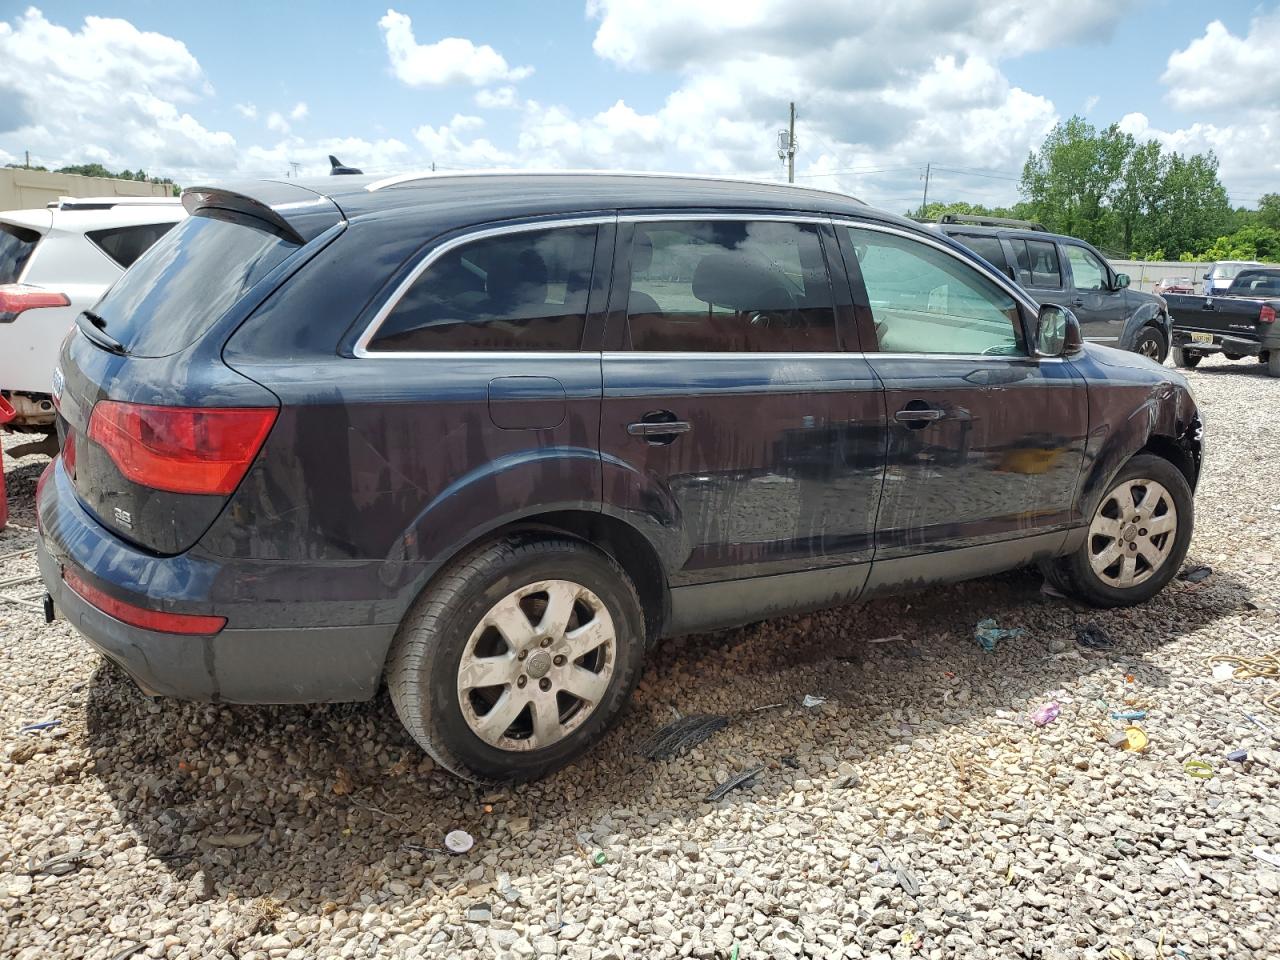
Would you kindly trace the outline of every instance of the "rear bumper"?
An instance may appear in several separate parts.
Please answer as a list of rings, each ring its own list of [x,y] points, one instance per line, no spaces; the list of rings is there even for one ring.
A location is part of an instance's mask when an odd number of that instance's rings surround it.
[[[78,504],[59,458],[41,492],[37,506],[42,530],[37,549],[41,575],[56,608],[98,651],[124,669],[145,693],[187,699],[242,703],[300,703],[370,699],[376,692],[396,624],[229,627],[212,636],[191,636],[157,632],[127,624],[99,610],[70,589],[63,580],[63,567],[70,566],[116,597],[138,605],[178,612],[214,612],[205,598],[220,572],[216,561],[186,556],[159,558],[138,551],[111,535]]]
[[[1253,356],[1259,354],[1264,347],[1258,340],[1245,339],[1229,335],[1213,333],[1211,343],[1194,342],[1189,331],[1175,330],[1172,342],[1174,346],[1204,353],[1228,352],[1245,356]]]

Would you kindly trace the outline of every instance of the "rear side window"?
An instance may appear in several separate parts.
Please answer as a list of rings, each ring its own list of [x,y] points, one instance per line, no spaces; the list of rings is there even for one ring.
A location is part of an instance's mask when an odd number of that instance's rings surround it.
[[[208,209],[197,212],[168,231],[116,282],[93,309],[105,321],[105,331],[121,343],[130,354],[138,356],[164,356],[185,348],[199,337],[238,300],[299,247],[262,220],[229,211]]]
[[[419,276],[383,320],[367,347],[370,352],[501,351],[574,351],[581,348],[597,230],[593,225],[507,233],[475,241],[444,253]]]
[[[0,283],[15,283],[41,238],[41,234],[36,231],[8,224],[0,223]]]
[[[87,232],[85,236],[123,269],[127,269],[176,224],[169,222],[163,223],[139,225]]]
[[[955,238],[993,265],[997,270],[1004,272],[1008,266],[1000,237],[985,235],[956,235]]]
[[[639,351],[718,352],[825,352],[838,350],[832,296],[819,236],[812,225],[774,221],[637,223],[631,253],[631,281],[628,304],[628,327],[631,349]]]
[[[1046,288],[1060,288],[1062,284],[1061,270],[1056,245],[1051,241],[1027,240],[1012,238],[1010,242],[1016,256],[1021,284],[1031,286]]]

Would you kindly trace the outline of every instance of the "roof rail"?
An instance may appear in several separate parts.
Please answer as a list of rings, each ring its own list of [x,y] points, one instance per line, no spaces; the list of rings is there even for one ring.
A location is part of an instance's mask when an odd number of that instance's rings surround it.
[[[117,206],[171,205],[180,202],[179,198],[173,197],[138,196],[124,196],[120,197],[104,197],[84,198],[62,197],[55,201],[51,201],[46,204],[47,209],[76,211],[112,209]]]
[[[1041,232],[1049,232],[1046,227],[1035,221],[984,215],[974,215],[954,213],[946,213],[939,216],[937,222],[947,224],[961,224],[982,226],[1005,227],[1031,230]]]

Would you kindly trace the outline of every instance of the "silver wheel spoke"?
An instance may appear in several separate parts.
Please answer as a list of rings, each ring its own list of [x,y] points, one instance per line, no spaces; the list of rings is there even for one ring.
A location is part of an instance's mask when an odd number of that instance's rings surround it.
[[[1148,540],[1138,540],[1138,552],[1150,566],[1152,570],[1160,566],[1166,554]]]
[[[598,674],[584,668],[576,666],[572,666],[563,673],[562,686],[565,691],[593,705],[598,704],[602,699],[609,684],[610,674],[602,671]]]
[[[539,628],[540,632],[546,635],[557,637],[564,634],[573,611],[574,604],[580,592],[580,587],[567,581],[553,581],[548,584],[546,589],[548,600]]]
[[[1151,518],[1145,522],[1145,528],[1149,536],[1153,536],[1174,531],[1176,527],[1176,519],[1172,513],[1168,513],[1158,517]]]
[[[507,689],[488,712],[479,718],[475,728],[477,733],[489,744],[498,744],[517,716],[528,702],[528,696]]]
[[[487,615],[486,621],[498,630],[511,647],[517,648],[528,642],[534,635],[534,628],[519,603],[520,597],[515,593],[501,600]]]
[[[468,690],[509,684],[514,682],[518,674],[518,662],[512,654],[489,657],[473,657],[468,654],[464,656],[459,668],[459,687],[464,690]]]
[[[1136,569],[1136,558],[1131,551],[1125,554],[1122,560],[1120,573],[1117,579],[1124,586],[1132,585],[1134,581]]]
[[[576,660],[587,654],[613,639],[613,633],[610,625],[604,623],[601,619],[597,618],[584,626],[564,635],[569,648],[571,660]]]
[[[1112,541],[1104,550],[1097,554],[1091,555],[1090,562],[1094,570],[1100,574],[1107,568],[1112,565],[1117,558],[1121,555],[1122,551],[1118,541]]]
[[[560,710],[554,696],[533,701],[533,746],[545,746],[555,743],[564,736],[564,730],[560,720]]]
[[[1103,535],[1118,539],[1123,528],[1123,521],[1099,515],[1092,525],[1092,532],[1096,535]]]

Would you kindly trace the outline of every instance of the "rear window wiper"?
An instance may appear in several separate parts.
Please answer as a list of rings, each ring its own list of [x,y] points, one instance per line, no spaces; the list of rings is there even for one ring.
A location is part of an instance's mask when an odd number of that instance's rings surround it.
[[[77,325],[86,337],[102,348],[112,353],[122,356],[126,355],[126,349],[119,341],[105,332],[106,322],[100,315],[90,310],[84,310],[76,318]]]

